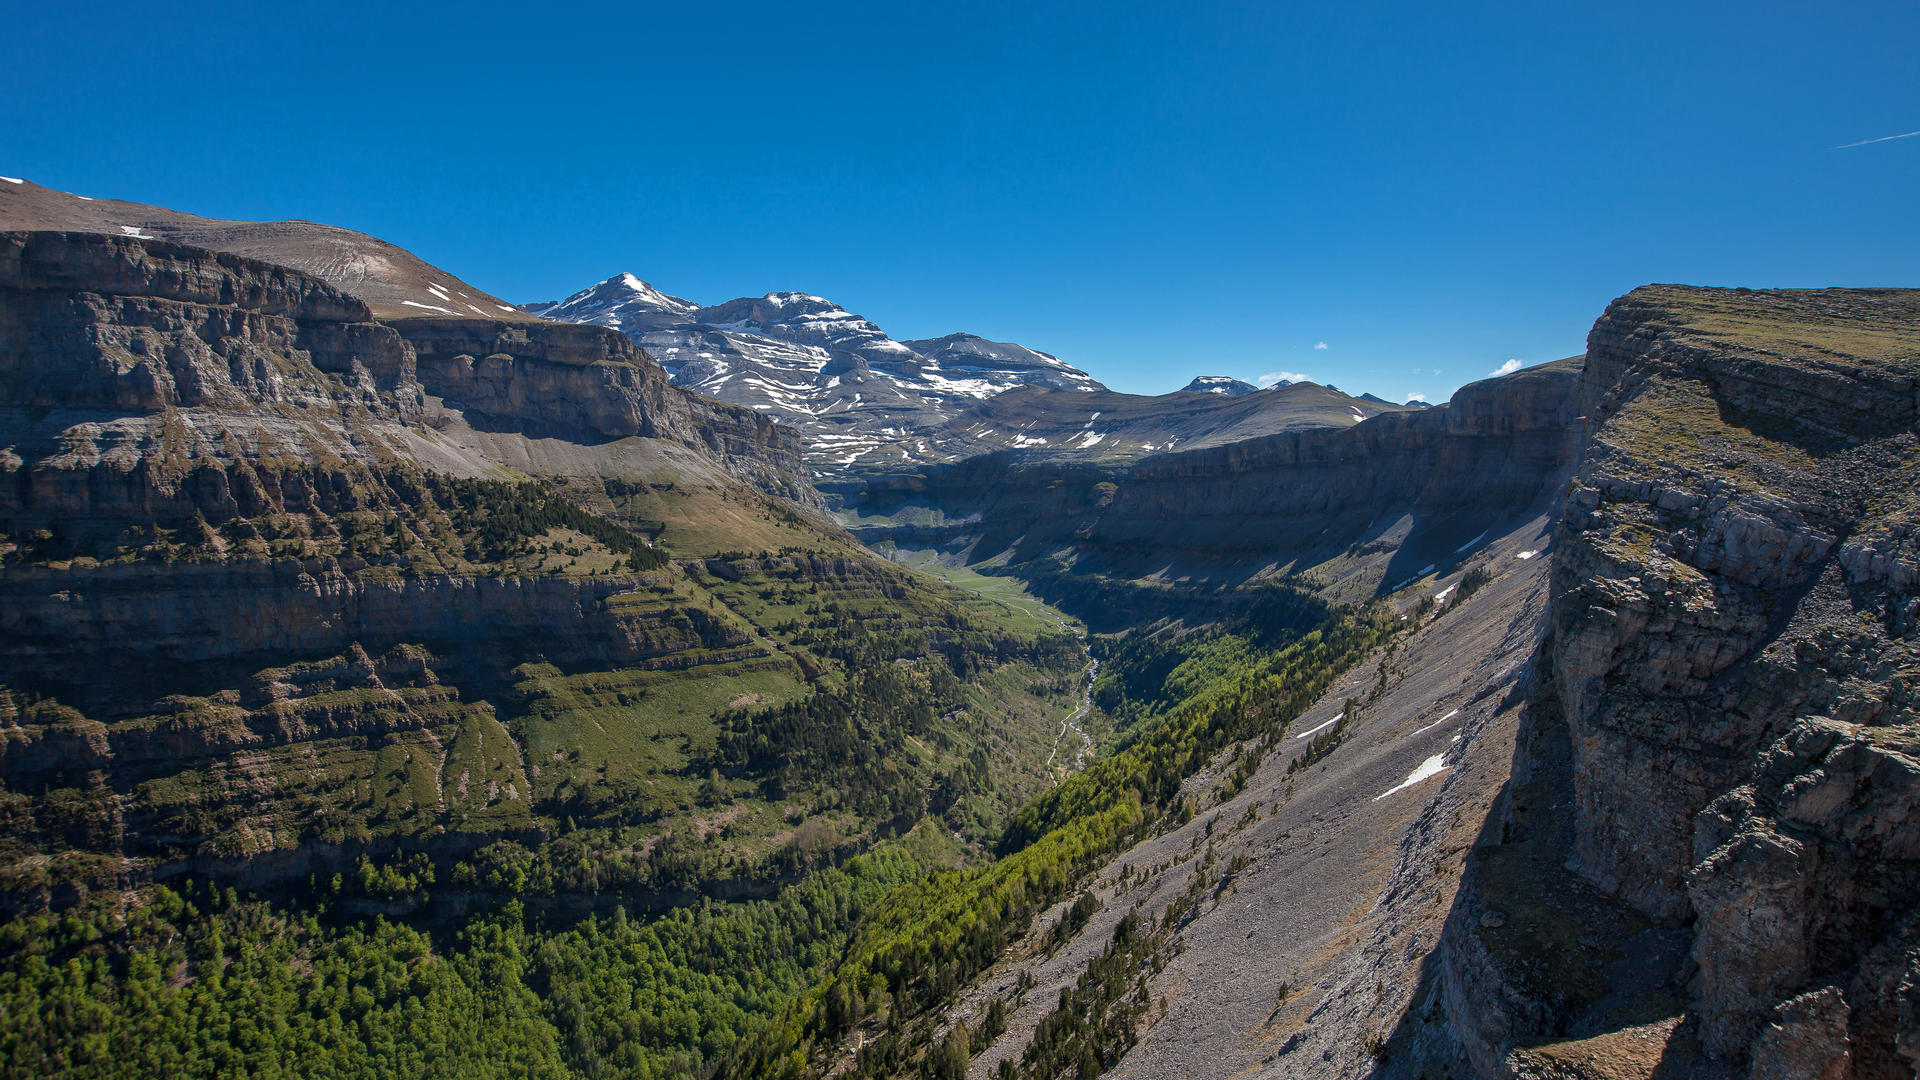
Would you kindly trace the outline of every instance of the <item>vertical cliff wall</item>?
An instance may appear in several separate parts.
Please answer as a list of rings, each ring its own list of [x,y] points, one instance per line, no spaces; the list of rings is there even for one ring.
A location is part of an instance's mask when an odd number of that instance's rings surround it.
[[[1540,670],[1550,693],[1533,707],[1511,790],[1550,774],[1560,793],[1535,793],[1531,820],[1509,809],[1502,834],[1485,837],[1448,933],[1454,1023],[1482,1074],[1550,1075],[1580,1054],[1600,1055],[1629,1012],[1641,1022],[1673,1017],[1651,1037],[1671,1061],[1759,1076],[1912,1077],[1920,1051],[1920,644],[1920,542],[1914,530],[1920,482],[1920,293],[1894,290],[1747,291],[1650,286],[1620,299],[1593,326],[1581,392],[1587,445],[1555,539],[1551,645]],[[1647,928],[1642,966],[1653,973],[1628,1009],[1630,978],[1617,972],[1586,988],[1551,985],[1493,961],[1477,913],[1499,891],[1500,852],[1527,830],[1564,832],[1577,902],[1538,917],[1595,924],[1602,909]],[[1544,944],[1535,964],[1566,967]]]
[[[1580,436],[1575,387],[1581,364],[1576,358],[1465,386],[1446,407],[1378,415],[1356,425],[1280,433],[1192,451],[1155,455],[1130,466],[1104,466],[995,454],[905,475],[871,479],[851,500],[857,534],[870,543],[945,547],[975,561],[1005,561],[1050,599],[1106,631],[1163,616],[1218,617],[1233,587],[1252,579],[1287,573],[1333,600],[1360,601],[1460,562],[1484,540],[1513,526],[1566,484]]]

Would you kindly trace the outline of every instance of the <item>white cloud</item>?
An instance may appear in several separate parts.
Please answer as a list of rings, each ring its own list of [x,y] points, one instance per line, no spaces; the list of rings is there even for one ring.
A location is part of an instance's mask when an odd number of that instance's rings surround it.
[[[1406,396],[1405,400],[1409,402],[1427,402],[1427,395],[1421,393],[1411,393]]]
[[[1269,387],[1281,383],[1286,383],[1312,381],[1308,375],[1302,373],[1287,371],[1282,371],[1260,375],[1256,381],[1261,387]]]
[[[1439,376],[1443,373],[1443,369],[1436,368],[1431,370],[1434,376]]]
[[[1328,344],[1324,341],[1320,341],[1312,347],[1317,350],[1325,350],[1329,348]]]
[[[1496,377],[1506,375],[1514,372],[1518,370],[1523,366],[1521,361],[1515,358],[1510,358],[1494,371],[1489,373],[1489,377]]]

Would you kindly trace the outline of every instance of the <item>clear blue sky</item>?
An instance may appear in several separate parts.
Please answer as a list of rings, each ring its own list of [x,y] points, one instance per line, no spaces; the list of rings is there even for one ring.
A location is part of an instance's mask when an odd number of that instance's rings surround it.
[[[1781,286],[1920,284],[1920,136],[1835,149],[1920,128],[1920,6],[1913,3],[1405,4],[1079,4],[636,4],[589,16],[559,5],[469,3],[427,15],[406,4],[10,4],[0,39],[0,174],[221,217],[322,220],[382,235],[486,289],[517,300],[554,298],[623,270],[705,303],[782,288],[822,293],[906,339],[963,329],[1055,352],[1121,390],[1163,393],[1197,374],[1303,373],[1350,390],[1437,399],[1513,358],[1529,364],[1575,353],[1607,300],[1645,281]]]

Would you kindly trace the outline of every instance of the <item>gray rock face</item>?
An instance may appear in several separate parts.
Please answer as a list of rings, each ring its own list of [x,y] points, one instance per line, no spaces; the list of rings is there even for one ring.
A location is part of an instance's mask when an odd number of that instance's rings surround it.
[[[1920,711],[1914,698],[1916,570],[1916,390],[1920,390],[1920,294],[1887,290],[1778,293],[1650,287],[1618,300],[1594,326],[1581,393],[1588,443],[1555,537],[1550,677],[1569,735],[1571,865],[1599,898],[1686,936],[1691,965],[1679,1038],[1697,1039],[1708,1060],[1756,1076],[1903,1077],[1913,1075],[1912,987],[1920,945],[1913,914],[1920,903]],[[1489,1029],[1510,1038],[1566,1036],[1568,1017],[1603,1026],[1598,1005],[1585,1014],[1562,1007],[1547,1021],[1512,1007]]]
[[[1368,597],[1466,557],[1491,530],[1556,492],[1575,462],[1580,428],[1575,410],[1576,362],[1563,362],[1464,387],[1447,407],[1415,412],[1389,406],[1361,421],[1351,398],[1309,383],[1237,398],[1181,393],[1150,400],[1226,410],[1253,406],[1278,411],[1293,397],[1334,403],[1339,421],[1327,423],[1316,405],[1293,430],[1107,464],[1034,450],[980,456],[913,474],[875,477],[846,498],[866,539],[968,551],[980,561],[1008,552],[1016,565],[1059,554],[1081,570],[1125,578],[1157,574],[1239,581],[1273,566],[1359,566],[1350,598]],[[1170,613],[1128,610],[1075,610],[1083,617],[1104,621]],[[1006,411],[1008,401],[1035,393],[1017,390],[985,404],[981,411]],[[1125,432],[1126,417],[1101,417],[1095,427]],[[935,525],[899,524],[917,513],[939,517]],[[1070,606],[1086,600],[1058,593],[1049,599]]]
[[[350,488],[380,454],[396,452],[406,424],[420,420],[426,405],[413,350],[397,332],[371,320],[366,305],[302,274],[233,256],[163,242],[67,233],[0,233],[0,444],[0,512],[16,532],[59,527],[73,533],[204,511],[215,518],[259,511],[276,498],[290,498],[296,507],[327,496],[337,475]],[[237,464],[250,455],[289,457],[302,462],[290,487]]]
[[[798,435],[757,414],[673,388],[653,360],[618,332],[560,323],[428,319],[376,322],[362,301],[300,272],[234,255],[157,240],[57,232],[0,233],[0,364],[7,432],[26,488],[0,498],[35,507],[36,520],[86,521],[102,497],[117,501],[97,511],[110,519],[130,511],[126,499],[161,499],[140,512],[172,514],[168,498],[227,500],[233,487],[219,466],[277,444],[309,460],[369,463],[382,455],[412,456],[403,428],[423,425],[438,400],[459,407],[475,422],[593,442],[637,436],[669,441],[710,456],[735,476],[773,494],[816,506],[819,500],[800,461]],[[150,476],[130,494],[124,476]]]
[[[1844,997],[1837,988],[1827,987],[1787,1000],[1775,1009],[1770,1022],[1753,1042],[1751,1080],[1843,1080],[1852,1075],[1848,1031],[1850,1012]]]

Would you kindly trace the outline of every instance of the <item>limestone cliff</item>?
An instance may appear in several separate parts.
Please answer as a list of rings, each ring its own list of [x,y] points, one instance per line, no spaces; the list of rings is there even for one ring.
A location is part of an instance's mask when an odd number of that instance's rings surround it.
[[[229,255],[160,242],[69,233],[0,233],[0,443],[0,513],[14,534],[57,528],[70,536],[202,513],[212,520],[291,507],[331,506],[402,445],[405,426],[421,417],[425,401],[412,348],[394,330],[372,321],[365,305],[305,275]]]
[[[391,244],[348,229],[305,221],[249,222],[207,218],[151,205],[76,196],[24,181],[0,189],[0,230],[62,232],[184,251],[220,252],[244,265],[273,267],[298,292],[318,286],[353,305],[350,322],[382,324],[404,336],[418,354],[424,391],[466,409],[473,420],[493,428],[603,441],[638,436],[679,444],[718,461],[730,475],[765,492],[812,508],[820,505],[800,456],[799,434],[753,411],[671,387],[655,360],[615,331],[538,319]],[[70,247],[71,263],[35,288],[146,297],[155,260],[121,259],[121,271],[105,272],[106,263]],[[314,308],[306,314],[307,323],[335,318]],[[96,311],[95,316],[114,322],[117,313]]]
[[[1360,600],[1457,562],[1564,483],[1577,453],[1577,361],[1563,361],[1463,387],[1447,407],[1382,414],[1357,424],[1281,433],[1197,450],[1154,455],[1128,467],[1027,460],[1003,453],[868,482],[851,503],[856,532],[870,543],[947,547],[974,561],[1001,558],[1083,616],[1098,618],[1102,601],[1062,578],[1108,581],[1150,577],[1230,584],[1274,573],[1301,575],[1335,599]],[[1158,593],[1135,593],[1120,616],[1174,614],[1174,607],[1150,610]]]
[[[569,550],[601,554],[592,573],[528,573],[447,516],[464,512],[449,488],[419,458],[437,435],[423,422],[447,409],[420,381],[418,347],[352,296],[287,267],[152,239],[55,232],[0,233],[0,721],[0,781],[10,820],[1,885],[9,903],[44,900],[54,885],[121,880],[160,867],[276,854],[238,876],[260,882],[313,864],[302,852],[452,832],[452,848],[531,830],[531,780],[489,703],[477,696],[525,660],[643,670],[717,663],[786,663],[737,622],[693,604],[671,575],[604,572],[628,565],[587,536],[559,541]],[[471,782],[399,801],[386,823],[303,822],[302,814],[339,812],[338,797],[378,762],[350,745],[368,739],[460,758]],[[552,387],[554,372],[588,371],[591,383],[573,387],[590,410],[596,393],[641,402],[632,419],[668,411],[619,392],[658,371],[630,350],[612,360],[530,355],[520,371],[531,386]],[[342,666],[353,677],[273,676],[289,663]]]
[[[1617,300],[1593,327],[1581,396],[1588,441],[1555,541],[1551,645],[1540,671],[1550,690],[1535,707],[1513,780],[1553,773],[1564,795],[1536,794],[1530,819],[1509,809],[1503,832],[1477,855],[1448,935],[1454,1023],[1479,1072],[1547,1076],[1640,1022],[1670,1060],[1757,1076],[1909,1077],[1920,1062],[1920,843],[1920,715],[1915,700],[1920,553],[1916,546],[1916,392],[1920,390],[1920,293],[1893,290],[1745,291],[1651,286]],[[1571,971],[1580,953],[1540,950],[1524,965],[1495,961],[1476,913],[1516,887],[1500,870],[1516,832],[1561,831],[1572,854],[1564,904],[1536,910],[1539,920],[1604,925],[1600,912],[1648,928],[1638,992],[1617,972],[1582,990],[1522,970]],[[1521,887],[1540,895],[1558,867],[1558,854]]]
[[[553,322],[522,323],[473,319],[412,318],[392,324],[417,352],[421,381],[427,392],[459,407],[468,423],[592,443],[636,436],[678,443],[714,457],[733,475],[769,493],[812,507],[820,500],[807,478],[798,432],[754,411],[674,387],[654,359],[619,332],[598,326]]]

